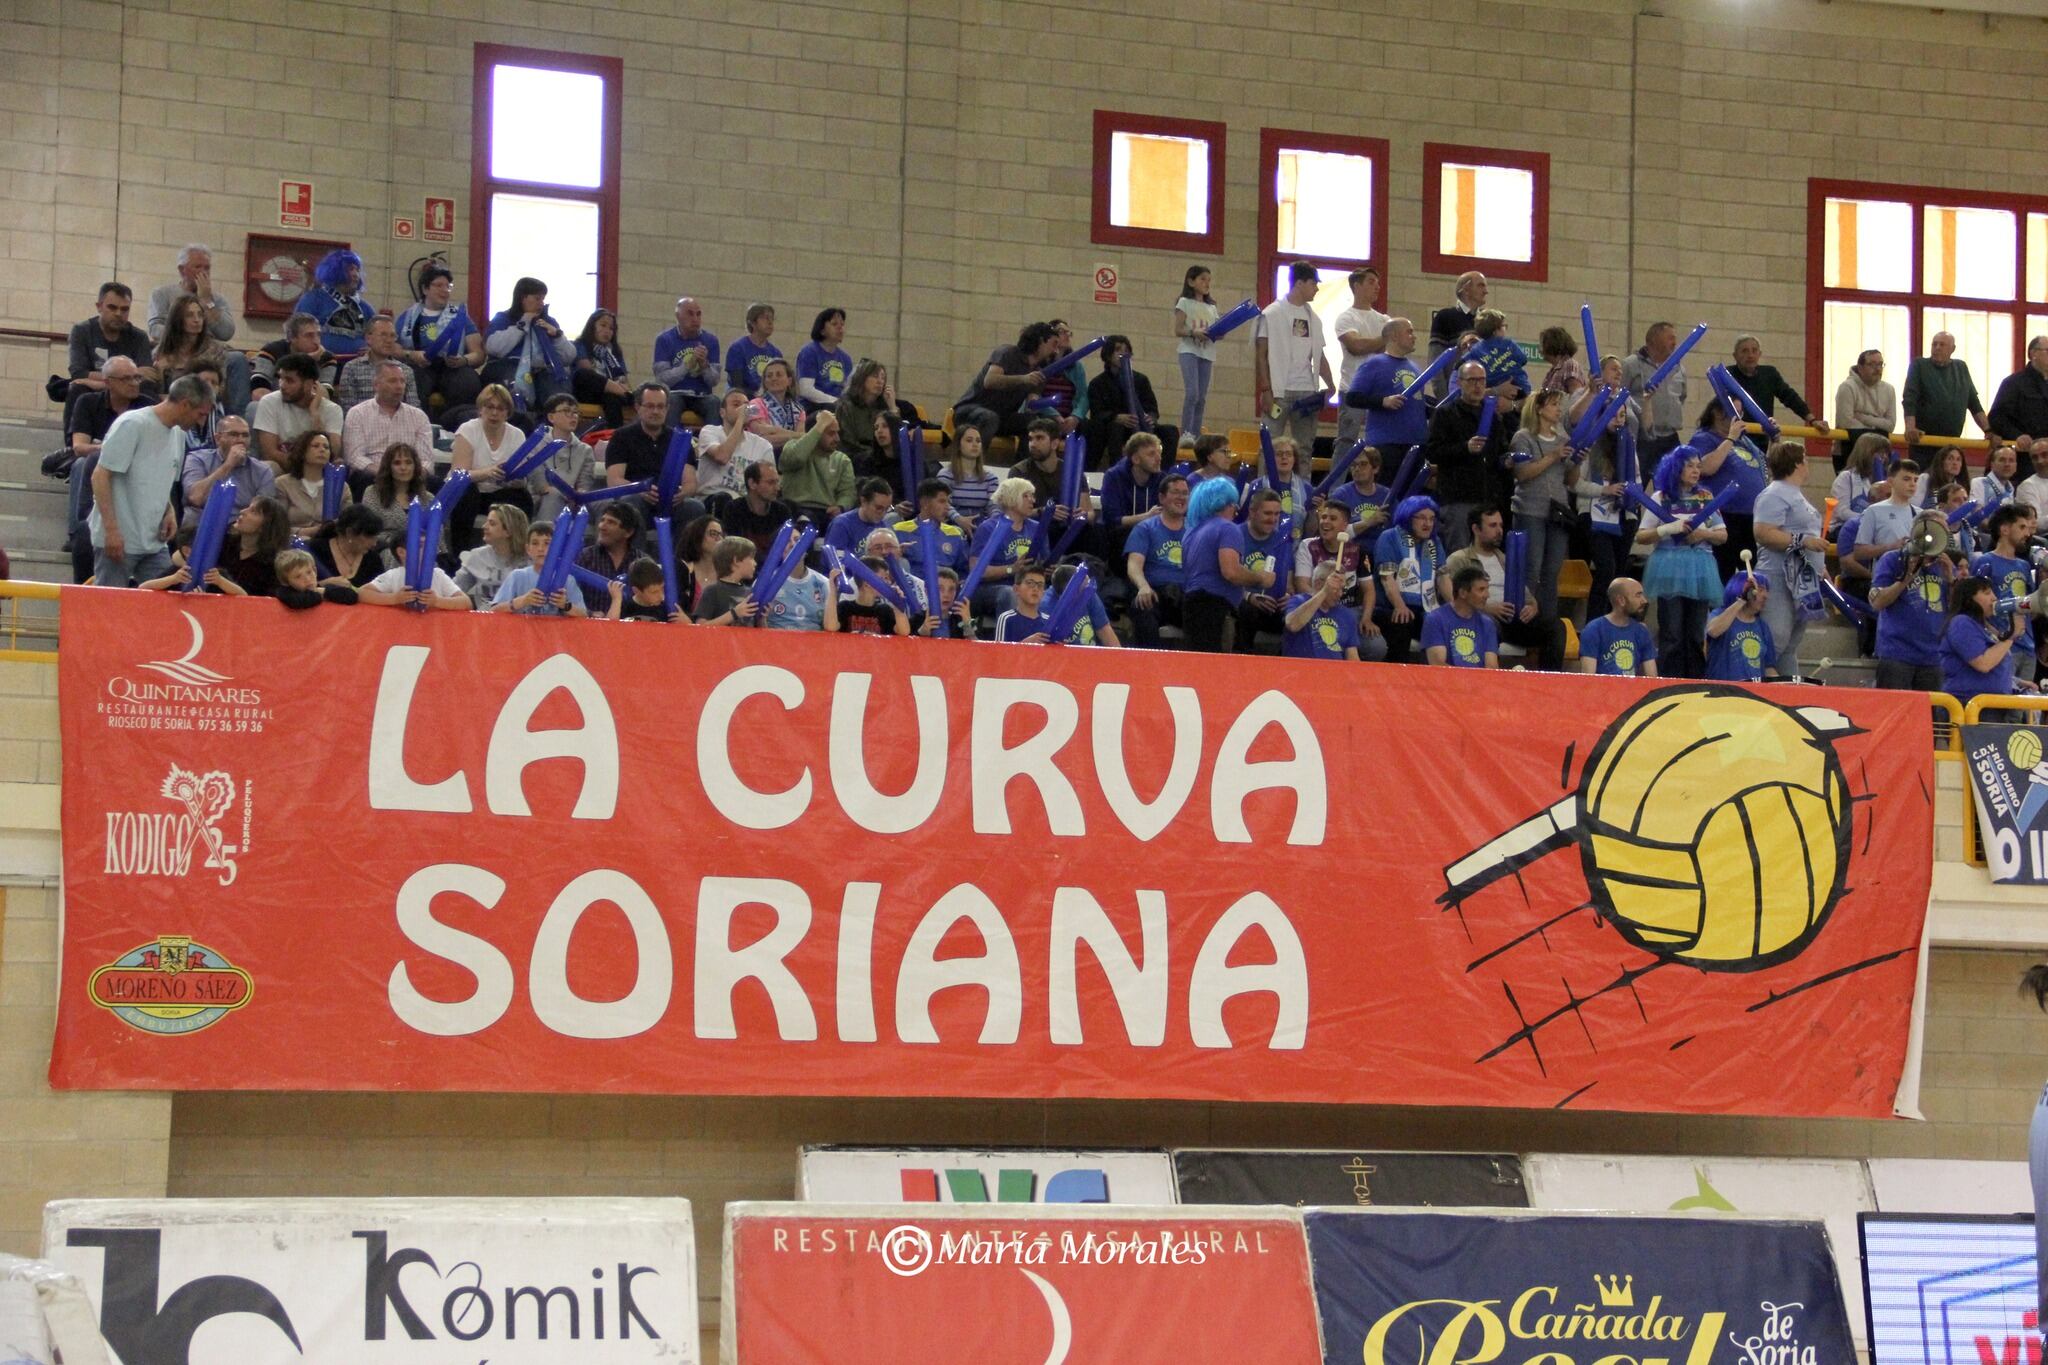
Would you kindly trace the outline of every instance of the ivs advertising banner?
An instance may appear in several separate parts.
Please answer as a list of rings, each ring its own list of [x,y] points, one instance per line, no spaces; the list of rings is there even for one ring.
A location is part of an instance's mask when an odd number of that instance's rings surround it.
[[[802,1201],[823,1203],[1078,1204],[1169,1205],[1176,1202],[1174,1170],[1164,1152],[946,1148],[904,1149],[840,1146],[805,1146],[800,1155],[798,1190]]]
[[[835,1365],[1080,1365],[1086,1362],[1170,1362],[1174,1365],[1313,1365],[1320,1357],[1307,1254],[1299,1219],[1273,1213],[1041,1207],[995,1213],[910,1205],[885,1208],[735,1203],[728,1205],[720,1350],[730,1365],[775,1365],[828,1361]]]
[[[1797,1115],[1889,1115],[1902,1072],[1931,863],[1929,715],[1912,696],[1796,687],[1760,689],[1088,650],[330,608],[294,614],[269,601],[76,590],[64,594],[64,950],[52,1083],[65,1087],[869,1094],[1414,1103]]]
[[[692,1365],[699,1355],[695,1250],[690,1207],[684,1199],[388,1199],[65,1201],[45,1207],[43,1257],[78,1276],[98,1313],[100,1333],[126,1365],[433,1365],[484,1360],[505,1365]]]
[[[1856,1357],[1824,1233],[1819,1224],[1722,1218],[1456,1214],[1312,1210],[1305,1216],[1327,1365],[1524,1365],[1615,1365],[1847,1365]]]

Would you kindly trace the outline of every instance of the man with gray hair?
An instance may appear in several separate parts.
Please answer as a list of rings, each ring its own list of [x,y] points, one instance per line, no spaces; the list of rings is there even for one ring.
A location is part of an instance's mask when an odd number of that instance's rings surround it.
[[[373,361],[373,382],[370,396],[346,408],[342,423],[340,455],[350,470],[351,483],[360,492],[374,477],[385,452],[396,443],[410,444],[419,458],[431,465],[435,458],[430,421],[416,401],[415,371],[402,360],[394,357]],[[374,348],[378,323],[385,323],[383,331],[391,331],[387,319],[375,319],[365,341]],[[362,357],[350,363],[350,369],[365,362]]]
[[[379,370],[384,362],[395,361],[405,364],[407,378],[403,402],[424,409],[418,390],[416,374],[401,347],[395,325],[391,319],[378,315],[371,318],[364,328],[364,351],[342,367],[336,387],[336,400],[345,412],[371,397],[376,386]]]
[[[1651,394],[1645,388],[1650,377],[1675,351],[1678,339],[1675,324],[1660,320],[1647,329],[1644,347],[1623,361],[1623,379],[1640,406],[1642,426],[1640,440],[1641,469],[1646,476],[1654,470],[1656,461],[1680,444],[1682,428],[1692,415],[1686,412],[1687,378],[1682,362]]]
[[[1994,440],[2012,441],[2023,456],[2029,454],[2048,439],[2048,335],[2036,335],[2028,341],[2027,366],[2002,381],[1990,411],[1990,429]]]
[[[109,429],[91,476],[92,510],[87,524],[94,553],[94,580],[101,587],[124,587],[166,575],[170,570],[168,542],[177,527],[170,498],[187,455],[186,431],[202,422],[212,409],[215,395],[205,380],[189,375],[172,382],[163,400],[151,407],[137,406],[123,413]]]
[[[337,361],[325,349],[321,339],[319,320],[304,312],[294,312],[285,321],[281,337],[262,346],[253,365],[251,377],[252,389],[260,396],[276,389],[278,381],[278,364],[286,354],[299,354],[311,357],[323,382],[334,382],[338,375]]]
[[[161,342],[175,300],[186,293],[195,296],[205,310],[205,334],[224,344],[232,339],[236,331],[236,321],[229,299],[215,291],[211,275],[212,256],[209,246],[193,242],[183,247],[176,258],[178,281],[157,286],[149,297],[146,327],[151,343]],[[232,347],[226,349],[226,368],[223,399],[228,411],[239,412],[246,408],[250,394],[250,367],[246,355]]]
[[[1923,436],[1961,437],[1965,415],[1973,418],[1986,436],[1990,434],[1989,420],[1966,361],[1954,358],[1958,343],[1951,333],[1941,330],[1931,338],[1929,355],[1912,360],[1903,385],[1901,403],[1907,441],[1914,444],[1909,454],[1917,461],[1932,465],[1934,450],[1917,445]]]
[[[1777,404],[1782,402],[1788,410],[1809,426],[1826,430],[1827,425],[1820,413],[1813,410],[1775,367],[1762,362],[1763,348],[1757,336],[1746,334],[1737,338],[1733,346],[1730,373],[1766,416],[1774,416]]]
[[[229,477],[233,477],[235,509],[238,513],[258,497],[277,497],[274,468],[265,460],[250,458],[251,432],[244,418],[231,414],[221,418],[215,430],[214,443],[187,451],[181,477],[187,525],[195,521],[217,485]]]

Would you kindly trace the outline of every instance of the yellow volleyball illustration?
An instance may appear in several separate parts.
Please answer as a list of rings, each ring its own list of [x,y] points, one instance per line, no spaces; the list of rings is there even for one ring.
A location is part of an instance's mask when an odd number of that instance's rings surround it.
[[[1808,941],[1840,893],[1846,871],[1850,807],[1845,779],[1831,744],[1794,712],[1737,689],[1654,694],[1625,713],[1608,731],[1590,758],[1579,791],[1582,863],[1596,902],[1624,935],[1644,948],[1710,969],[1749,969],[1789,955]]]
[[[2007,742],[2007,757],[2012,766],[2020,771],[2030,770],[2041,762],[2043,755],[2043,747],[2040,739],[2034,731],[2026,729],[2014,730]]]
[[[1630,942],[1663,958],[1708,970],[1749,972],[1795,956],[1817,934],[1845,888],[1852,823],[1848,785],[1830,739],[1851,729],[1845,717],[1822,707],[1791,709],[1730,686],[1668,688],[1643,698],[1608,726],[1587,761],[1575,793],[1446,868],[1448,905],[1566,843],[1577,843],[1594,907]]]

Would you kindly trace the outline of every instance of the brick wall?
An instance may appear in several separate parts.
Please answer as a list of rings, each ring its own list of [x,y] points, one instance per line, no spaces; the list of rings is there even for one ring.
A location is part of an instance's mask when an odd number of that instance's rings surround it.
[[[288,22],[222,21],[203,0],[69,0],[0,20],[0,42],[32,59],[0,93],[0,324],[61,329],[88,314],[95,285],[115,275],[143,289],[168,278],[177,245],[198,238],[216,246],[216,279],[238,280],[245,232],[272,229],[279,178],[315,180],[315,236],[351,239],[366,258],[369,297],[402,306],[405,268],[423,248],[390,240],[390,219],[432,193],[456,196],[464,218],[451,257],[466,268],[471,43],[482,40],[619,55],[626,67],[620,302],[630,361],[639,371],[678,291],[696,293],[720,336],[736,335],[747,302],[776,302],[784,341],[828,302],[851,311],[850,350],[894,361],[905,396],[949,402],[986,349],[1028,319],[1059,312],[1081,333],[1130,332],[1169,409],[1177,406],[1167,314],[1188,257],[1088,243],[1090,113],[1096,105],[1228,123],[1226,249],[1215,265],[1219,298],[1253,292],[1260,127],[1381,135],[1392,141],[1390,307],[1419,316],[1447,300],[1448,279],[1420,274],[1420,145],[1430,137],[1542,148],[1553,155],[1551,283],[1499,289],[1521,336],[1591,300],[1614,347],[1660,316],[1755,330],[1796,381],[1803,372],[1806,178],[1816,175],[1997,188],[2041,183],[2048,152],[2005,92],[2025,89],[2048,50],[2048,22],[1789,0],[1664,0],[1642,15],[1635,0],[1500,4],[1469,0],[1326,0],[1249,8],[1212,0],[1142,0],[1051,9],[977,0],[856,0],[823,7],[773,0],[735,10],[694,3],[683,20],[602,3],[452,0],[428,13],[394,0],[294,5]],[[0,346],[0,404],[18,410],[53,360],[40,347]],[[1230,346],[1217,377],[1216,418],[1242,420],[1248,405],[1247,348]],[[1101,259],[1121,266],[1125,303],[1090,304],[1085,281]]]

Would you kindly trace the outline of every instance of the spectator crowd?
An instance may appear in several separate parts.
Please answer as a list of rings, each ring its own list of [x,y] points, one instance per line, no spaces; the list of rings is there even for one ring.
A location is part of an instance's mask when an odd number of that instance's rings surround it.
[[[296,608],[345,603],[1022,642],[1246,652],[1486,668],[1502,665],[1731,680],[1797,679],[1806,626],[1832,613],[1855,623],[1882,685],[1973,695],[2031,689],[2039,667],[2040,517],[2048,507],[2048,336],[1985,406],[1949,334],[1937,334],[1894,391],[1881,352],[1865,351],[1835,393],[1830,427],[1745,334],[1699,379],[1692,337],[1658,321],[1629,354],[1594,355],[1562,324],[1522,347],[1482,274],[1464,274],[1426,326],[1381,312],[1377,273],[1353,272],[1351,306],[1324,321],[1315,266],[1294,264],[1287,291],[1258,313],[1217,307],[1209,267],[1190,267],[1170,318],[1182,399],[1170,424],[1127,336],[1077,344],[1065,321],[1032,322],[990,353],[940,420],[901,399],[887,365],[849,353],[847,311],[822,307],[792,359],[777,345],[777,309],[754,303],[728,346],[685,295],[637,383],[609,309],[569,326],[549,313],[545,281],[520,278],[502,312],[471,319],[445,265],[429,264],[395,317],[365,297],[359,257],[331,252],[276,338],[247,353],[204,246],[191,245],[134,325],[130,287],[110,281],[70,338],[70,374],[51,378],[68,436],[52,470],[71,480],[75,576],[108,587],[188,588],[277,597]],[[1246,460],[1206,420],[1215,348],[1240,325],[1251,344],[1260,453]],[[1828,441],[1836,473],[1825,501],[1809,497],[1809,440],[1776,438],[1779,411]],[[1570,620],[1562,577],[1582,568],[1587,619]],[[1969,420],[1990,440],[1981,469],[1956,444]]]

